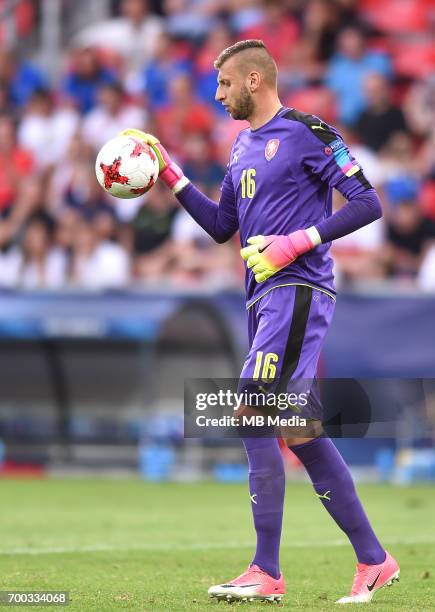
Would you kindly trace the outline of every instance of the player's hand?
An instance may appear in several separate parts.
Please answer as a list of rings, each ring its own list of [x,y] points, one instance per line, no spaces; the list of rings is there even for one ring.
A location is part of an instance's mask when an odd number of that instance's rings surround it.
[[[167,151],[156,137],[152,135],[135,128],[131,128],[123,131],[118,136],[130,136],[143,141],[151,147],[157,156],[159,164],[159,177],[174,193],[178,193],[189,181],[184,175],[181,169],[170,157]]]
[[[279,235],[257,236],[250,237],[247,241],[250,246],[241,249],[241,256],[247,262],[247,266],[251,269],[255,276],[255,280],[259,283],[263,282],[294,261],[302,254],[314,248],[315,244],[306,230],[299,230],[288,235]]]

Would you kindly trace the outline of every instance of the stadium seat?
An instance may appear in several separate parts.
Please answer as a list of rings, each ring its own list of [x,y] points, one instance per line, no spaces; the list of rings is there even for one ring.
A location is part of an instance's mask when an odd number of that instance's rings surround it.
[[[307,113],[317,115],[327,122],[332,123],[336,120],[337,114],[336,103],[334,95],[331,91],[323,87],[311,87],[295,91],[286,98],[285,104]]]
[[[392,43],[391,49],[393,61],[393,65],[396,73],[400,76],[411,78],[423,78],[434,72],[435,60],[435,47],[431,41],[416,42],[398,41]]]
[[[14,8],[14,26],[16,34],[19,38],[24,38],[30,34],[35,24],[35,8],[33,5],[32,0],[21,0]],[[5,19],[2,19],[0,25],[0,43],[4,42],[6,34],[6,23]],[[0,0],[0,11],[6,10],[6,5],[4,0]]]
[[[364,0],[362,3],[362,11],[367,21],[373,26],[382,31],[391,33],[410,32],[423,32],[428,30],[429,24],[429,19],[430,3],[425,1],[405,0]]]
[[[420,194],[420,204],[422,211],[424,215],[431,219],[435,221],[435,180],[428,181],[422,186]]]

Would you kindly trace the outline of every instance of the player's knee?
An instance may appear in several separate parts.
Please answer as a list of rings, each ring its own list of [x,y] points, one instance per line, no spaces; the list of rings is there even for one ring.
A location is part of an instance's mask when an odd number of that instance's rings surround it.
[[[286,445],[289,446],[294,446],[309,442],[315,439],[315,437],[304,438],[302,437],[287,437],[289,438],[285,438]]]
[[[234,416],[240,420],[262,415],[262,411],[260,409],[253,407],[245,405],[242,405],[235,411]]]
[[[320,420],[313,419],[308,421],[305,426],[289,427],[281,427],[281,434],[287,445],[288,446],[294,446],[309,442],[323,435],[324,433],[322,423]]]
[[[261,467],[254,467],[250,466],[249,471],[249,480],[253,485],[257,492],[265,492],[271,493],[277,486],[281,486],[285,479],[285,469],[282,457],[274,456],[268,456],[263,454],[263,462]]]

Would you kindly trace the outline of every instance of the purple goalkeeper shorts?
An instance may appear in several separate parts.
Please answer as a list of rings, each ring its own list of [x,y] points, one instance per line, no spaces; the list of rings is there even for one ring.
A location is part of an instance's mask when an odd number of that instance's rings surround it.
[[[289,285],[272,289],[252,305],[248,312],[249,351],[242,370],[239,390],[249,390],[261,388],[269,393],[303,393],[309,389],[309,404],[299,406],[295,411],[305,418],[322,420],[322,409],[316,379],[317,365],[324,340],[333,316],[336,299],[323,291],[304,285]]]

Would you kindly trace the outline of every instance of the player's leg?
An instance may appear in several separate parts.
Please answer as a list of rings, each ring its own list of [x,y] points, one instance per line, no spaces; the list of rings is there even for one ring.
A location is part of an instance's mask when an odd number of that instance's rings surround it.
[[[276,437],[262,437],[255,436],[243,438],[243,443],[247,454],[249,466],[249,488],[252,513],[257,538],[256,553],[246,572],[237,578],[227,583],[214,586],[209,589],[210,596],[229,600],[280,600],[285,591],[285,584],[279,568],[279,554],[285,487],[285,475],[282,455]],[[242,412],[252,414],[259,413],[243,406]]]
[[[305,467],[318,497],[333,519],[346,534],[354,548],[359,563],[351,598],[342,598],[341,603],[347,603],[351,601],[369,601],[377,589],[398,577],[399,569],[397,563],[384,549],[377,538],[366,515],[359,499],[348,467],[332,441],[321,434],[311,439],[286,437],[287,444]],[[306,321],[299,361],[292,375],[296,378],[309,379],[314,377],[322,344],[332,317],[333,307],[328,296],[323,294],[312,300]],[[315,407],[320,405],[317,386],[313,384],[312,395],[314,416],[321,416],[321,412]],[[312,428],[316,429],[314,421]],[[322,430],[318,427],[319,434]]]
[[[311,480],[317,496],[332,518],[348,537],[355,551],[358,561],[357,571],[352,589],[351,596],[342,599],[339,603],[367,602],[371,600],[375,591],[392,581],[398,579],[400,570],[396,561],[385,551],[375,534],[357,494],[353,480],[348,467],[341,455],[331,440],[326,437],[319,437],[307,442],[289,446],[305,467]]]
[[[240,434],[247,454],[249,466],[249,487],[253,520],[257,538],[256,552],[247,572],[226,584],[210,587],[209,592],[210,596],[232,599],[279,599],[285,592],[285,585],[279,567],[279,553],[285,489],[285,475],[282,454],[273,428],[266,425],[263,431],[254,427],[251,433],[247,427],[243,428]],[[258,391],[258,385],[263,386],[262,379],[275,377],[270,374],[270,366],[274,367],[279,375],[293,315],[293,310],[296,287],[289,287],[285,301],[279,299],[276,288],[253,306],[249,313],[249,323],[251,335],[251,346],[241,374],[241,388],[245,391]],[[263,414],[252,406],[244,406],[238,411],[237,416],[256,414]]]
[[[301,444],[293,445],[289,447],[298,458],[304,466],[311,480],[317,496],[336,523],[347,535],[353,546],[359,562],[366,564],[379,564],[385,560],[385,551],[375,535],[358,497],[349,469],[338,450],[330,439],[326,437],[321,437]]]
[[[260,568],[275,579],[280,578],[279,554],[285,490],[285,473],[282,455],[274,427],[266,425],[262,433],[256,427],[250,436],[246,428],[242,428],[241,433],[249,464],[249,486],[253,519],[257,537],[256,551],[251,564]],[[255,306],[254,316],[257,324],[251,347],[241,374],[241,385],[244,389],[256,392],[260,388],[269,391],[276,391],[277,384],[290,359],[288,352],[289,338],[303,322],[299,320],[304,314],[298,304],[298,292],[302,287],[289,286],[275,289],[261,299]],[[240,409],[238,415],[258,412],[253,406]],[[267,415],[268,411],[263,410],[257,413]]]
[[[249,488],[252,513],[257,539],[256,549],[252,564],[257,566],[277,580],[281,574],[279,564],[279,554],[285,490],[285,474],[282,454],[276,436],[263,438],[259,437],[244,437],[243,442],[248,459],[249,467]]]

